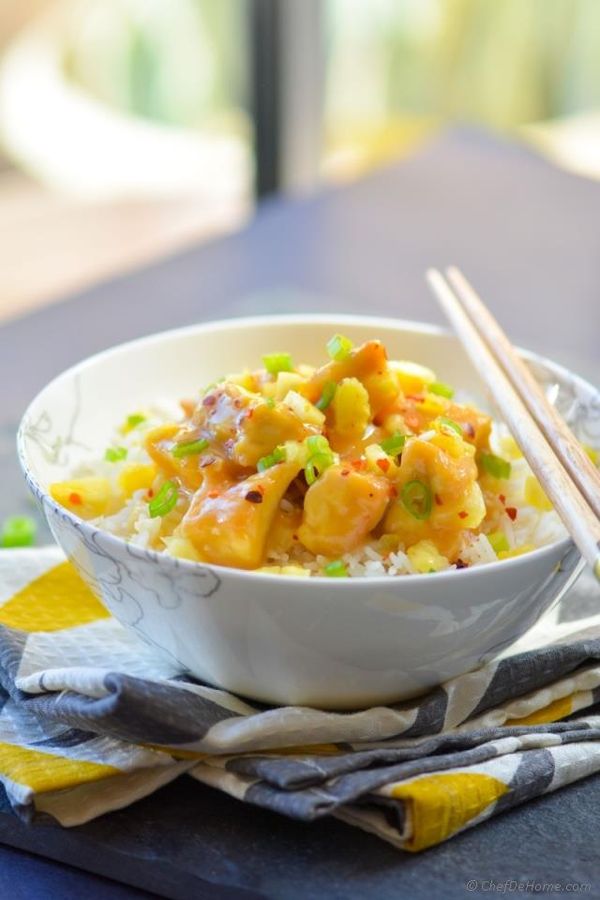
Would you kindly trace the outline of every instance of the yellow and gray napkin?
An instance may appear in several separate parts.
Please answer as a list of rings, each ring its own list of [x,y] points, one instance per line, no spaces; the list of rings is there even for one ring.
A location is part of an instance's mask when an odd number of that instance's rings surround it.
[[[592,709],[600,699],[600,626],[501,660],[449,682],[417,700],[350,713],[333,713],[304,708],[255,706],[228,693],[196,682],[123,628],[103,608],[57,549],[0,551],[0,777],[16,813],[29,821],[42,813],[69,827],[129,804],[184,773],[237,798],[306,822],[329,814],[375,834],[405,850],[420,851],[498,813],[600,770],[600,717]]]

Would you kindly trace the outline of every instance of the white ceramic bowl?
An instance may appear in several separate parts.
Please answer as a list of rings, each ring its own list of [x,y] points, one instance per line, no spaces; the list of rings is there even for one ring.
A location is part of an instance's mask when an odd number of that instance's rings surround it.
[[[163,398],[181,398],[224,374],[257,363],[263,353],[289,349],[297,361],[319,362],[330,334],[340,330],[356,342],[378,337],[386,343],[392,358],[409,358],[433,367],[442,379],[465,390],[478,402],[483,403],[479,381],[453,336],[429,326],[387,319],[315,315],[242,319],[197,325],[125,344],[88,359],[55,378],[32,402],[21,423],[18,439],[19,456],[28,484],[42,507],[55,538],[81,574],[114,615],[162,653],[169,654],[201,680],[267,702],[347,708],[394,701],[413,696],[494,656],[525,632],[559,598],[581,569],[579,556],[568,539],[512,560],[459,571],[392,578],[339,579],[282,577],[197,564],[135,547],[81,520],[54,502],[48,494],[49,483],[66,478],[72,464],[103,450],[114,427],[127,413]],[[536,375],[546,383],[566,416],[587,443],[600,446],[600,396],[592,386],[557,365],[528,354]]]

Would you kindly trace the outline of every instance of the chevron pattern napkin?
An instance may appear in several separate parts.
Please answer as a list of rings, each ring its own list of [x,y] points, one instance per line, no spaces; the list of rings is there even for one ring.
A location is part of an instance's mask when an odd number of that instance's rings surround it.
[[[346,714],[292,707],[264,707],[195,681],[119,625],[96,599],[57,549],[0,551],[0,778],[16,813],[27,821],[44,814],[69,827],[130,804],[184,773],[244,801],[307,822],[329,814],[375,834],[404,850],[420,851],[505,810],[600,770],[600,717],[593,708],[600,699],[600,625],[534,649],[507,656],[475,672],[455,678],[423,698]]]

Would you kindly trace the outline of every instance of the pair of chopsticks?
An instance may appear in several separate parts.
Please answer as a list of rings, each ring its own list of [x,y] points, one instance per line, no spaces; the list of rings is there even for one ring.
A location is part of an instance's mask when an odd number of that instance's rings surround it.
[[[497,406],[528,462],[582,554],[600,581],[600,473],[556,409],[549,403],[539,385],[477,293],[458,269],[453,267],[446,270],[446,279],[437,269],[427,271],[427,280],[472,362],[491,394]]]

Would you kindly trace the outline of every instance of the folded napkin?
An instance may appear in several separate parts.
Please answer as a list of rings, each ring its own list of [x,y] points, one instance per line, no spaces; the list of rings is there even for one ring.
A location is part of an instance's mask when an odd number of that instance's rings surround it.
[[[600,770],[600,716],[591,709],[600,699],[600,627],[596,625],[542,647],[506,657],[472,673],[456,678],[417,700],[350,713],[335,713],[296,707],[265,707],[199,683],[120,626],[96,599],[57,549],[0,551],[0,777],[16,813],[27,821],[44,814],[69,827],[129,804],[185,773],[239,799],[306,822],[329,814],[375,834],[405,850],[420,851],[502,811]]]

